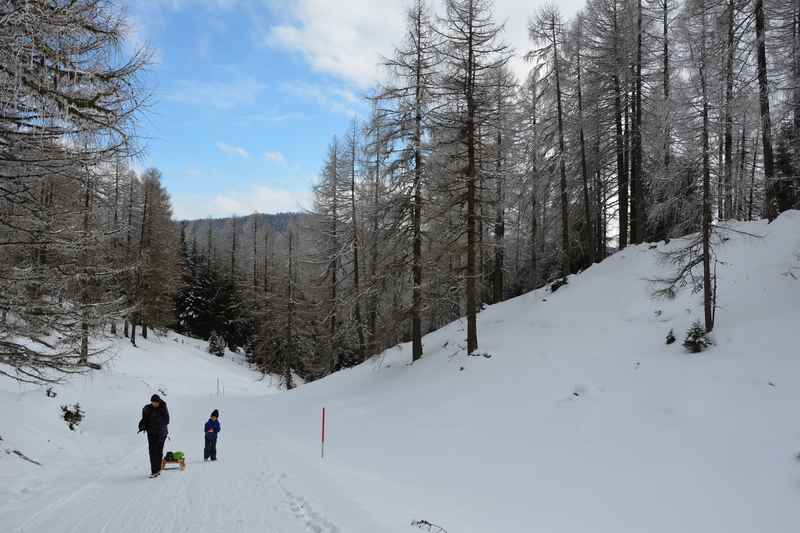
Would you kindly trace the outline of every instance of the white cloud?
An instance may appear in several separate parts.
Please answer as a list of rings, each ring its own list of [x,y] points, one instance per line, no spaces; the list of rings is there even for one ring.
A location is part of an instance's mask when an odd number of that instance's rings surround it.
[[[174,217],[179,220],[194,219],[209,217],[227,217],[235,214],[244,215],[256,212],[264,213],[295,212],[306,210],[312,206],[312,195],[310,191],[295,191],[275,188],[264,185],[254,185],[246,189],[231,191],[221,194],[204,197],[196,195],[182,195],[174,201]]]
[[[350,0],[338,1],[334,8],[329,0],[296,0],[288,13],[290,18],[287,22],[270,27],[265,37],[265,43],[300,52],[311,67],[320,72],[332,74],[366,88],[380,76],[379,61],[380,55],[390,49],[391,38],[402,33],[405,0],[381,0],[380,4],[372,0]]]
[[[237,156],[243,158],[248,158],[249,154],[247,150],[241,147],[227,144],[222,142],[217,142],[216,145],[219,150],[228,155]]]
[[[285,156],[280,152],[274,151],[276,152],[266,152],[263,157],[268,161],[276,163],[282,165],[286,165],[287,162]]]
[[[164,96],[165,100],[183,104],[203,106],[210,106],[223,110],[227,110],[243,105],[249,105],[254,104],[261,93],[266,89],[267,85],[252,78],[245,78],[223,81],[178,80],[172,90],[166,92]]]
[[[270,111],[249,113],[240,119],[244,122],[280,123],[283,122],[296,122],[308,119],[305,113],[293,111],[282,111],[276,108]]]
[[[266,44],[299,52],[314,70],[334,75],[363,89],[381,80],[383,73],[379,67],[380,57],[390,56],[395,45],[401,41],[405,30],[405,13],[411,4],[410,0],[339,0],[333,8],[329,0],[294,0],[288,10],[288,20],[269,26],[263,39]],[[527,25],[530,17],[546,0],[494,0],[495,21],[506,22],[505,41],[515,49],[517,56],[512,65],[518,76],[523,76],[528,70],[521,57],[532,47],[528,40]],[[560,0],[556,2],[565,16],[571,16],[585,5],[585,0]],[[443,2],[434,0],[430,3],[440,10]]]
[[[352,117],[360,116],[361,114],[357,108],[363,104],[363,101],[350,89],[343,87],[324,87],[321,85],[300,81],[286,82],[281,85],[281,89],[285,92],[313,101],[322,108],[328,111],[342,114]]]

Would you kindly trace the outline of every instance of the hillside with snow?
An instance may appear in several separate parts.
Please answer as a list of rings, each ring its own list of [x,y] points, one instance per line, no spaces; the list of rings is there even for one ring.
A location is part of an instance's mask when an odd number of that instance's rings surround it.
[[[593,533],[650,532],[747,533],[796,531],[800,518],[800,461],[800,349],[800,211],[789,211],[772,223],[733,223],[717,231],[718,310],[713,348],[701,354],[688,354],[680,344],[691,323],[702,317],[702,297],[686,288],[669,300],[654,300],[650,281],[669,269],[658,257],[683,241],[632,246],[574,277],[554,294],[545,288],[484,310],[479,315],[479,356],[466,356],[464,325],[460,320],[424,338],[425,358],[411,366],[410,346],[393,347],[362,365],[284,394],[234,359],[209,356],[201,343],[173,335],[143,343],[140,349],[121,347],[105,370],[73,379],[49,399],[44,390],[0,381],[0,532],[221,532],[243,531],[372,533],[414,531],[413,520],[426,520],[454,533],[522,532]],[[167,448],[185,451],[190,459],[187,472],[171,471],[154,480],[148,479],[146,442],[135,430],[141,408],[154,391],[162,391],[173,415]],[[213,407],[221,409],[220,462],[203,464],[201,427]],[[86,419],[72,433],[59,417],[59,405],[76,402],[86,410]],[[324,460],[320,457],[320,408],[328,413],[328,441]],[[664,342],[670,329],[679,339],[670,346]]]

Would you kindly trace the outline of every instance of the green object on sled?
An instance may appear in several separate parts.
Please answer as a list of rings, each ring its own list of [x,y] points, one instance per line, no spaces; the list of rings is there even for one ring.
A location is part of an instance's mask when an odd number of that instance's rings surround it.
[[[184,460],[185,456],[186,455],[182,452],[180,451],[176,451],[172,454],[174,462],[175,461],[180,461]]]

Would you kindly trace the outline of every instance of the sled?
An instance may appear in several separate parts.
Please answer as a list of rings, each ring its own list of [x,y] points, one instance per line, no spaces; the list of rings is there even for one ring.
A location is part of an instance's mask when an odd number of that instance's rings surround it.
[[[186,467],[186,459],[184,458],[177,461],[171,460],[169,461],[165,459],[162,459],[161,465],[161,469],[164,470],[167,464],[174,464],[178,465],[178,466],[181,471],[185,471]]]

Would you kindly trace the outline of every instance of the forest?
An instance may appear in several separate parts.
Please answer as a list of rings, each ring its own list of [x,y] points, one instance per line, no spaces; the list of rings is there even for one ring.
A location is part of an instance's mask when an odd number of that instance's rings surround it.
[[[125,52],[125,15],[107,1],[0,1],[0,362],[11,368],[10,378],[41,382],[81,370],[116,337],[136,338],[167,327],[209,341],[210,351],[242,350],[261,371],[282,376],[286,388],[352,366],[398,343],[411,342],[414,362],[424,356],[423,335],[464,317],[464,352],[481,353],[476,316],[485,307],[546,285],[557,291],[574,274],[629,246],[696,234],[688,246],[664,259],[675,264],[675,278],[655,280],[657,294],[668,298],[676,287],[692,283],[705,299],[704,331],[714,329],[717,228],[732,220],[775,219],[782,211],[800,207],[800,2],[790,0],[589,0],[576,17],[564,18],[555,3],[533,10],[529,20],[530,49],[510,50],[489,0],[416,1],[406,14],[406,35],[381,62],[388,80],[369,91],[367,116],[355,117],[333,134],[314,189],[314,206],[306,213],[236,216],[218,220],[175,221],[159,170],[133,171],[132,161],[144,157],[136,129],[152,96],[139,77],[151,58],[147,49]],[[523,80],[515,76],[511,59],[522,56],[529,68]]]

